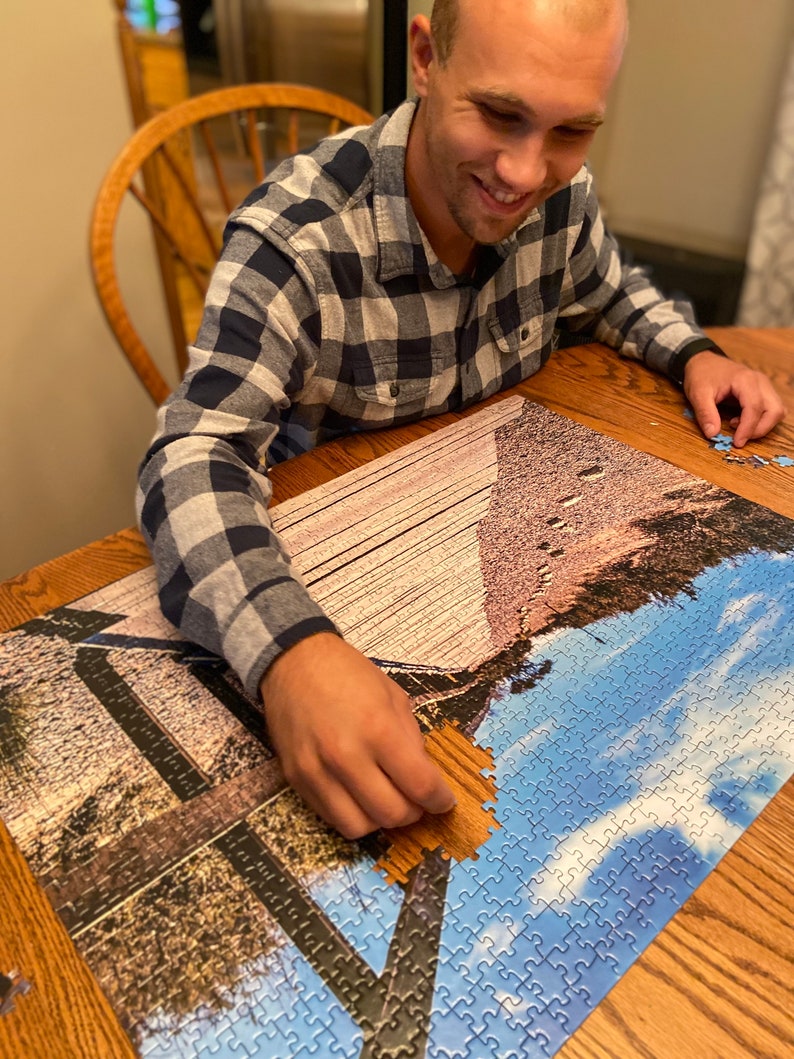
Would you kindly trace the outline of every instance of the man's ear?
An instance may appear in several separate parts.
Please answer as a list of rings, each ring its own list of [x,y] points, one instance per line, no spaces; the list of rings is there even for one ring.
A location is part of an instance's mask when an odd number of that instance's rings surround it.
[[[429,67],[436,57],[429,20],[425,15],[416,15],[410,25],[409,38],[412,73],[415,92],[421,97],[426,96],[429,76]]]

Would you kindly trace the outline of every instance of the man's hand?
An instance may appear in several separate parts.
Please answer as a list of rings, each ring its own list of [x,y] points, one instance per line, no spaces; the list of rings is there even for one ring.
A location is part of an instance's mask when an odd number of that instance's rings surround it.
[[[721,418],[717,405],[725,401],[734,401],[742,409],[740,415],[730,420],[730,426],[734,428],[733,445],[739,449],[750,439],[764,436],[785,417],[785,409],[768,376],[707,350],[694,355],[685,365],[683,388],[693,410],[698,425],[708,439],[720,432]]]
[[[368,659],[333,633],[319,633],[296,644],[275,660],[260,684],[270,735],[288,781],[318,814],[348,838],[358,838],[380,827],[397,827],[417,821],[424,810],[438,814],[452,809],[456,799],[435,764],[429,758],[407,694]]]

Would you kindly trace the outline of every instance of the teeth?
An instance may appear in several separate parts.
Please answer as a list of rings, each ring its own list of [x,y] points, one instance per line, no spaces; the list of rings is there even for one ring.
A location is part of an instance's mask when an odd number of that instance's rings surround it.
[[[524,197],[522,194],[510,194],[496,190],[484,185],[489,194],[500,203],[505,204],[513,204]]]

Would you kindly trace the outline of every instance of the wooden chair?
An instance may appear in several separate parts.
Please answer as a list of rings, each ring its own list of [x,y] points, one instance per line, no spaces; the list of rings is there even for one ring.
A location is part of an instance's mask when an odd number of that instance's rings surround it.
[[[124,353],[153,400],[159,405],[171,390],[129,316],[120,288],[114,248],[118,217],[129,194],[149,213],[155,235],[178,372],[183,374],[187,361],[186,347],[195,337],[211,272],[220,252],[223,226],[229,213],[277,162],[342,127],[370,123],[373,116],[345,98],[307,86],[273,83],[235,86],[204,93],[177,104],[150,119],[135,132],[109,169],[97,196],[90,230],[90,255],[94,281],[104,313]]]
[[[189,97],[190,91],[187,63],[181,35],[173,32],[165,35],[134,29],[126,15],[126,0],[114,0],[120,56],[134,125],[138,127],[155,114]]]

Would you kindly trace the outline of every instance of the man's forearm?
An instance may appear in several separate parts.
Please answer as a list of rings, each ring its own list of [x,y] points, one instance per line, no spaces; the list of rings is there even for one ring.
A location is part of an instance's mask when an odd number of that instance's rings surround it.
[[[145,464],[140,475],[139,521],[157,570],[162,611],[185,637],[224,657],[239,676],[249,693],[256,695],[262,674],[279,653],[306,637],[320,631],[335,631],[335,626],[310,597],[270,521],[266,508],[270,483],[229,452],[224,459],[217,440],[191,437],[170,441]]]

